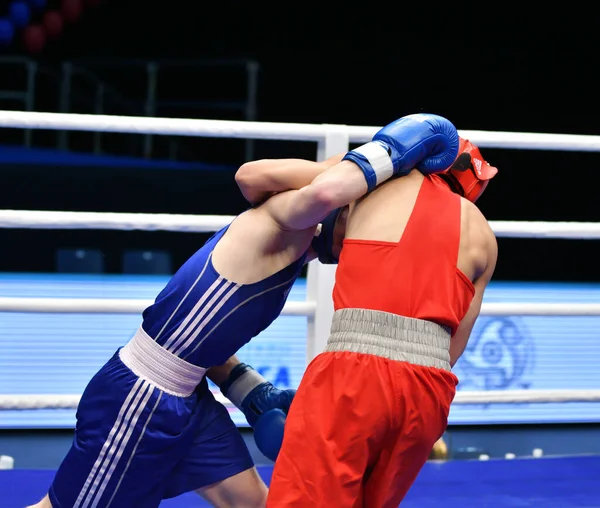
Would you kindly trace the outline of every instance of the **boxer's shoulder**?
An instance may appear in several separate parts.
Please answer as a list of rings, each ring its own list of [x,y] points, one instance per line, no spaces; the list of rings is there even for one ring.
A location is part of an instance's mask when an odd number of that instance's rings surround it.
[[[480,209],[472,202],[465,198],[460,197],[461,205],[461,216],[463,219],[463,224],[466,220],[474,230],[479,231],[483,234],[493,234],[492,229],[487,219]]]
[[[276,233],[275,229],[264,212],[259,208],[250,209],[240,214],[232,221],[227,230],[214,247],[213,256],[213,260],[228,260],[230,258],[247,261],[263,255],[266,249],[264,248],[272,241],[271,239]]]
[[[478,252],[478,258],[487,258],[488,262],[497,257],[497,241],[496,236],[488,220],[477,206],[469,200],[461,197],[461,244],[467,244],[469,250]]]
[[[263,205],[244,211],[234,219],[227,230],[214,247],[212,258],[213,265],[220,275],[232,281],[244,284],[254,283],[282,270],[301,258],[308,248],[314,233],[298,231],[294,232],[285,231],[276,223]]]

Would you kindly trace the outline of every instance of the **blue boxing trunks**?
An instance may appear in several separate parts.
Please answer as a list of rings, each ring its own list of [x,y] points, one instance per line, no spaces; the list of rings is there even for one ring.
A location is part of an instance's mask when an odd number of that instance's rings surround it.
[[[73,444],[62,464],[49,491],[50,500],[54,508],[113,508],[156,507],[162,500],[220,481],[253,467],[253,462],[242,438],[224,406],[213,398],[205,377],[197,387],[197,380],[202,377],[204,369],[188,363],[164,350],[140,328],[132,341],[118,351],[90,381],[80,401]]]

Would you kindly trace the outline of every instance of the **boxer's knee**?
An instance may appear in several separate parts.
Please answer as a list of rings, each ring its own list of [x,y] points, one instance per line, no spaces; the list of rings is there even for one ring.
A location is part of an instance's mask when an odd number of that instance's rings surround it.
[[[48,495],[46,495],[39,503],[25,507],[28,508],[53,508]]]

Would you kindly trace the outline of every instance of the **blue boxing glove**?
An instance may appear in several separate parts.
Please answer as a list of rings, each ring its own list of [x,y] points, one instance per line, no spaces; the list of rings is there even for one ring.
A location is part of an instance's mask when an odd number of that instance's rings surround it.
[[[369,191],[375,189],[379,184],[395,175],[405,175],[415,168],[426,174],[442,171],[451,166],[458,155],[459,143],[458,131],[450,121],[440,116],[431,114],[413,114],[401,118],[384,127],[375,134],[372,141],[349,152],[344,156],[342,160],[350,160],[359,166],[365,175]]]
[[[291,389],[283,390],[278,389],[250,366],[241,362],[233,368],[228,378],[220,387],[222,393],[227,398],[239,409],[243,412],[248,423],[255,429],[254,436],[258,449],[268,458],[275,461],[282,442],[285,419],[296,391]]]
[[[285,423],[287,414],[280,409],[273,409],[268,411],[258,419],[254,431],[254,438],[258,448],[266,457],[275,462],[282,445],[284,434]]]

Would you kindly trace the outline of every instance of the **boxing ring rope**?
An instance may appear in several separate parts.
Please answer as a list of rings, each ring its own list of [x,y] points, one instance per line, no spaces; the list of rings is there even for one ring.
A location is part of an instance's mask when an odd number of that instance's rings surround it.
[[[135,117],[121,116],[74,114],[10,111],[0,111],[0,127],[10,128],[110,132],[137,134],[170,135],[227,138],[314,141],[324,144],[333,145],[334,138],[346,138],[351,142],[361,143],[368,142],[380,127],[374,126],[358,126],[319,124],[256,122],[170,118]],[[470,140],[481,147],[544,150],[573,151],[600,151],[600,136],[560,134],[547,134],[515,132],[459,130],[460,135]],[[329,155],[333,155],[339,151],[332,151]]]
[[[575,401],[600,402],[600,390],[508,390],[506,391],[468,391],[458,392],[454,400],[454,404],[471,405],[530,403],[566,403]],[[21,395],[0,395],[0,410],[52,409],[76,409],[80,399],[80,395],[61,394],[57,395],[47,394],[25,394]],[[215,397],[226,405],[232,406],[220,393],[215,393]]]
[[[89,298],[44,298],[0,297],[0,312],[26,313],[95,314],[141,314],[143,310],[152,304],[153,300],[131,299]],[[516,315],[525,316],[600,316],[600,303],[487,303],[483,302],[481,315],[492,316],[512,316]],[[301,302],[295,301],[287,301],[280,315],[289,316],[310,316],[315,314],[317,310],[317,303],[310,301]]]
[[[348,150],[350,143],[368,142],[380,127],[207,120],[67,114],[9,111],[0,111],[0,127],[10,128],[118,132],[122,133],[253,139],[312,141],[317,142],[317,161]],[[0,210],[0,228],[65,229],[96,229],[162,231],[207,233],[216,231],[233,220],[231,216],[77,212],[57,211]],[[282,315],[308,316],[307,361],[311,359],[323,349],[328,336],[333,310],[331,294],[336,267],[313,262],[309,263],[307,279],[307,300],[303,302],[287,302]],[[483,147],[514,149],[600,152],[600,136],[459,130],[460,135]],[[152,301],[132,299],[7,298],[0,298],[0,312],[43,313],[141,313]],[[600,402],[600,390],[509,390],[505,391],[473,391],[457,393],[454,404],[541,403],[564,402]],[[491,225],[497,237],[572,239],[600,239],[600,223],[492,221]],[[483,303],[481,315],[600,316],[600,304],[566,303]],[[77,407],[80,395],[0,395],[0,410],[15,409],[71,409]]]
[[[0,210],[0,228],[21,229],[78,229],[163,231],[195,233],[205,233],[214,232],[229,224],[233,220],[234,216],[123,213],[50,211],[12,210]],[[500,221],[489,221],[497,237],[564,239],[600,239],[600,223],[586,222]]]
[[[0,297],[0,312],[31,313],[48,313],[121,314],[141,314],[143,310],[152,304],[153,300],[131,299],[89,298],[21,298],[17,297],[5,298]],[[304,301],[306,302],[287,301],[281,315],[294,316],[308,316],[314,314],[317,306],[316,302]],[[600,315],[600,303],[597,315]]]

